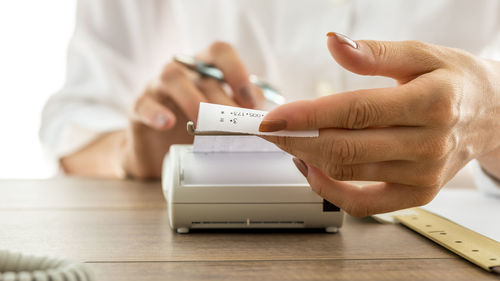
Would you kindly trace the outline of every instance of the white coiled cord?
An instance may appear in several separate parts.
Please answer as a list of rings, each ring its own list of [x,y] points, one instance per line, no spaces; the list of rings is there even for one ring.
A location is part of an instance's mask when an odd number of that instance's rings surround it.
[[[24,255],[20,253],[7,251],[8,250],[0,250],[0,281],[92,281],[96,278],[85,264],[79,263],[57,258],[45,257],[40,257],[29,255]]]

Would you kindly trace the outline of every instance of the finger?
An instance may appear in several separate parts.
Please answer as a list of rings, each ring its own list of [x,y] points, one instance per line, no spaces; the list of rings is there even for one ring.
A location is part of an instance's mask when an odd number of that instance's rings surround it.
[[[326,175],[320,170],[311,165],[307,165],[307,179],[311,187],[318,195],[334,204],[355,217],[362,217],[374,214],[383,213],[411,207],[423,205],[431,201],[438,191],[438,189],[418,189],[417,187],[401,184],[390,183],[384,182],[361,187],[356,186],[348,183],[332,179]]]
[[[208,102],[218,104],[233,106],[238,106],[233,99],[226,94],[220,82],[214,79],[210,78],[202,78],[198,81],[197,85],[200,90],[204,95],[208,101]]]
[[[348,165],[364,163],[379,162],[395,160],[426,160],[428,157],[427,153],[422,152],[423,148],[422,134],[419,129],[411,128],[398,127],[396,128],[375,128],[363,130],[327,129],[322,129],[318,138],[279,137],[275,136],[263,136],[261,137],[273,143],[283,150],[309,163],[315,164],[315,161],[327,162],[337,165]]]
[[[373,127],[398,126],[422,126],[427,124],[425,103],[422,102],[421,94],[417,95],[412,93],[426,91],[426,86],[422,86],[423,83],[411,83],[396,87],[364,90],[349,92],[321,97],[314,100],[306,100],[298,101],[279,106],[268,113],[261,124],[264,131],[272,131],[272,128],[267,130],[266,124],[280,119],[286,124],[279,129],[296,130],[301,130],[323,128],[335,128],[358,129]]]
[[[258,105],[258,99],[249,80],[249,74],[243,62],[234,48],[229,44],[222,42],[217,42],[212,44],[208,51],[202,54],[201,57],[205,60],[213,64],[223,72],[225,80],[231,88],[233,93],[233,96],[236,102],[243,107],[254,108]]]
[[[440,185],[440,180],[436,178],[435,173],[433,173],[429,167],[424,167],[420,164],[408,161],[388,161],[384,162],[368,163],[349,165],[341,165],[322,162],[323,163],[318,163],[314,162],[306,162],[311,165],[318,168],[331,178],[340,181],[374,181],[389,182],[398,184],[402,184],[414,186],[425,186],[427,187]]]
[[[256,97],[255,101],[255,105],[254,108],[258,109],[262,109],[265,107],[266,103],[266,101],[263,90],[259,87],[254,85],[252,85],[253,92],[255,97]]]
[[[155,86],[156,90],[151,93],[161,102],[166,98],[170,98],[177,104],[190,120],[197,120],[197,115],[200,102],[206,102],[207,100],[193,82],[189,75],[188,70],[179,64],[177,63],[171,63],[165,67],[162,73],[160,81]]]
[[[149,95],[142,95],[136,102],[134,109],[134,118],[138,120],[148,126],[158,130],[168,130],[174,127],[176,123],[176,116],[172,112],[172,111]]]
[[[391,77],[403,83],[408,81],[421,74],[432,71],[442,66],[445,61],[439,57],[443,55],[436,46],[418,41],[409,41],[395,42],[385,41],[363,40],[354,41],[341,34],[330,32],[328,34],[327,45],[330,52],[333,57],[341,66],[354,73],[365,75],[374,75]]]

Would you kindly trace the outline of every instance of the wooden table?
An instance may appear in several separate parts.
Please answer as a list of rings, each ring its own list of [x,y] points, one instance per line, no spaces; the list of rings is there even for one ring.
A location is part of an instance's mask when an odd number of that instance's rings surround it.
[[[90,265],[100,280],[112,281],[117,280],[260,280],[496,280],[497,276],[484,271],[422,237],[401,226],[380,224],[369,218],[363,219],[346,218],[344,226],[338,234],[328,234],[321,232],[241,232],[234,231],[177,234],[169,228],[166,206],[158,181],[149,183],[68,178],[32,181],[6,180],[0,182],[0,249],[4,248],[39,255],[53,255],[84,261]]]

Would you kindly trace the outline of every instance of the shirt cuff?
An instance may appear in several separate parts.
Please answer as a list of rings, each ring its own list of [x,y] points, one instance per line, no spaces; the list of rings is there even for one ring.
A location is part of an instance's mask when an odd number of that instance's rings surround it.
[[[41,138],[46,150],[53,158],[58,159],[77,151],[90,143],[104,133],[120,130],[127,127],[129,121],[126,114],[105,106],[96,105],[90,106],[76,106],[70,109],[70,106],[66,106],[66,110],[58,113],[58,116],[43,126],[41,132]]]
[[[472,160],[471,164],[473,171],[475,184],[478,189],[486,193],[491,195],[500,196],[500,181],[494,178],[485,172],[482,168],[477,160]]]

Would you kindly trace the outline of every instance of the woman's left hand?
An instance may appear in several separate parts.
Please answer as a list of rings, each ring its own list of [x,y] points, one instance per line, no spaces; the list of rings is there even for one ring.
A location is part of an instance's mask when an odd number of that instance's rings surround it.
[[[500,151],[500,63],[479,58],[460,50],[413,41],[397,42],[365,41],[353,41],[346,37],[333,33],[328,38],[328,47],[335,60],[346,69],[357,74],[393,77],[399,84],[392,88],[370,89],[342,93],[305,101],[299,101],[281,106],[268,113],[261,125],[261,131],[320,129],[319,138],[263,137],[299,159],[294,160],[307,179],[312,188],[321,196],[354,216],[364,216],[426,204],[433,199],[443,185],[447,182],[471,159],[485,157]],[[364,180],[381,182],[360,188],[344,180]]]

